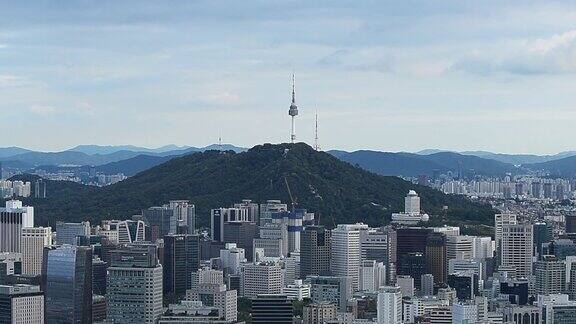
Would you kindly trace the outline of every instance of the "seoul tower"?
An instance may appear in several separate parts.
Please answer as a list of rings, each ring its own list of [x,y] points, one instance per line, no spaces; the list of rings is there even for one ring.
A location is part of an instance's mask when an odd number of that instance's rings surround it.
[[[292,79],[292,101],[288,112],[291,117],[291,143],[294,143],[296,139],[295,130],[295,118],[298,114],[298,108],[295,102],[295,77],[293,72]]]

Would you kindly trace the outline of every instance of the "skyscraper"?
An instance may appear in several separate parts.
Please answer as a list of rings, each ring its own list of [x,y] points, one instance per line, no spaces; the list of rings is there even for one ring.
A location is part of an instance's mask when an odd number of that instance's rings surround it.
[[[191,286],[191,275],[198,270],[200,262],[200,236],[195,234],[179,234],[175,235],[166,235],[164,238],[164,294],[174,294],[182,297]]]
[[[378,294],[377,301],[377,312],[378,324],[402,323],[402,294],[399,287],[394,287],[388,286],[381,288]]]
[[[361,259],[360,242],[360,231],[368,229],[368,225],[360,223],[357,224],[340,224],[331,232],[332,236],[331,259],[331,271],[332,275],[349,277],[351,280],[352,286],[354,290],[358,290],[359,276],[359,271]]]
[[[78,236],[90,236],[90,222],[72,223],[56,222],[56,240],[59,245],[63,245],[65,244],[72,245],[76,245]]]
[[[223,229],[224,229],[222,241],[226,243],[236,243],[238,247],[245,249],[247,261],[253,261],[253,243],[254,239],[258,237],[258,228],[256,224],[252,222],[244,221],[229,221],[224,223]]]
[[[128,245],[120,250],[111,251],[111,262],[108,273],[106,293],[107,299],[107,320],[112,323],[148,323],[153,324],[162,313],[162,265],[158,264],[157,246],[150,244]]]
[[[5,208],[0,208],[0,252],[21,252],[20,244],[21,230],[26,227],[34,227],[34,211],[33,207],[26,206],[22,206],[22,202],[17,200],[8,200],[6,203]]]
[[[517,224],[517,216],[514,214],[507,213],[503,213],[501,214],[495,214],[495,247],[497,252],[499,253],[499,248],[501,243],[502,235],[502,227],[505,225],[513,225]]]
[[[267,295],[262,295],[255,297],[252,301],[251,311],[252,317],[252,323],[273,324],[293,324],[293,308],[292,301],[288,299],[286,295],[272,294]]]
[[[159,239],[166,235],[171,234],[177,234],[177,230],[178,224],[177,216],[174,211],[167,206],[160,206],[162,207],[154,206],[156,207],[151,207],[142,211],[142,218],[150,229],[150,236],[149,241],[155,242]]]
[[[27,323],[44,324],[44,295],[39,286],[25,285],[0,285],[0,323]]]
[[[50,250],[45,250],[44,262],[46,289],[45,293],[46,309],[46,322],[51,323],[90,323],[92,319],[92,249],[88,247],[65,245],[58,248]]]
[[[362,260],[372,260],[383,263],[387,268],[387,281],[392,283],[394,279],[393,277],[396,271],[397,263],[397,246],[396,231],[390,227],[382,227],[380,228],[371,228],[360,232],[360,240],[361,256]]]
[[[447,269],[447,253],[446,236],[442,233],[435,233],[430,234],[427,238],[425,255],[426,261],[426,271],[433,275],[434,283],[438,285],[446,283]]]
[[[564,262],[559,260],[554,256],[546,255],[540,260],[535,262],[534,267],[534,274],[536,278],[535,285],[535,290],[537,294],[545,295],[552,294],[559,294],[564,293],[566,281],[566,266]]]
[[[173,214],[174,214],[178,224],[177,225],[181,228],[185,228],[184,232],[188,234],[194,234],[196,229],[196,224],[195,205],[190,203],[188,200],[170,200],[168,206],[169,209],[173,210]]]
[[[28,275],[41,275],[42,267],[44,252],[44,247],[52,244],[52,234],[51,227],[29,227],[22,229],[21,238],[21,250],[23,255],[22,270],[23,274]]]
[[[302,278],[305,278],[310,275],[320,275],[324,276],[330,274],[330,261],[331,239],[331,232],[322,226],[306,226],[302,232],[301,243],[301,250],[300,255],[301,265],[300,273]]]
[[[532,228],[531,224],[519,224],[517,225],[503,225],[502,228],[501,251],[501,265],[505,267],[511,267],[516,269],[516,275],[519,277],[526,277],[532,274],[533,237]]]
[[[282,270],[280,266],[273,262],[260,262],[262,263],[250,264],[245,264],[243,274],[243,295],[247,298],[254,298],[259,295],[264,294],[280,294],[284,285],[282,274]]]

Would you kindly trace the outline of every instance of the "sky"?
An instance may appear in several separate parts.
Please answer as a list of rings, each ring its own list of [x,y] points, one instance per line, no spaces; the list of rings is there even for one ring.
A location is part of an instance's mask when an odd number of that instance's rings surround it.
[[[22,1],[2,0],[0,10],[0,146],[17,146],[54,152],[80,144],[161,146],[168,144],[202,146],[221,141],[245,147],[289,141],[291,74],[296,73],[296,99],[300,113],[296,121],[296,139],[313,145],[315,114],[319,120],[319,141],[322,149],[412,151],[430,148],[547,154],[576,148],[576,2],[572,1],[300,1],[234,1],[56,0]]]

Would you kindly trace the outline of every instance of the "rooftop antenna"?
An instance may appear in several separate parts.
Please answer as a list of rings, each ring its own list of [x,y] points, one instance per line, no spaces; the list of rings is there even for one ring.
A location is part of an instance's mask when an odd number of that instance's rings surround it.
[[[320,151],[320,148],[318,138],[318,114],[316,111],[315,118],[315,137],[314,148],[316,151]]]
[[[219,131],[218,146],[219,150],[221,151],[223,150],[222,145],[222,139],[221,130]]]

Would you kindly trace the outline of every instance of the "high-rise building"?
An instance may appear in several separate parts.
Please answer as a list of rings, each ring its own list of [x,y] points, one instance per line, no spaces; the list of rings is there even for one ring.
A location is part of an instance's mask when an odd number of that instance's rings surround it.
[[[497,252],[500,253],[499,250],[502,238],[502,227],[506,225],[516,225],[517,223],[517,216],[514,214],[507,213],[504,213],[500,214],[495,214],[495,247]]]
[[[108,267],[108,263],[103,261],[99,257],[94,255],[92,261],[92,286],[94,295],[99,295],[104,296],[106,295],[107,275]]]
[[[366,292],[373,292],[378,290],[380,286],[384,286],[386,283],[386,268],[382,262],[377,262],[373,260],[362,260],[359,272],[359,290]]]
[[[389,286],[381,288],[378,294],[377,301],[377,312],[378,324],[402,323],[402,294],[400,288],[396,286],[394,287]]]
[[[542,253],[543,244],[548,243],[552,240],[553,236],[552,229],[547,223],[543,222],[538,222],[533,224],[534,242],[535,250],[538,256],[540,256],[544,253]]]
[[[456,295],[459,300],[470,300],[479,294],[478,276],[471,271],[464,272],[459,272],[448,275],[448,285],[452,288],[456,290]]]
[[[221,319],[227,321],[233,322],[237,320],[237,291],[227,289],[226,285],[217,283],[200,283],[196,289],[191,289],[187,291],[186,298],[187,300],[196,301],[201,301],[204,306],[212,306],[217,308]]]
[[[434,276],[431,274],[423,274],[421,277],[421,291],[420,291],[422,296],[433,296],[434,294]]]
[[[66,244],[71,245],[76,245],[78,236],[90,236],[90,223],[86,221],[87,222],[75,223],[56,222],[56,241],[58,245],[62,245]]]
[[[119,250],[111,251],[111,263],[108,269],[108,275],[106,292],[107,300],[107,321],[114,323],[154,323],[162,313],[162,266],[158,261],[157,246],[150,244],[128,245]]]
[[[541,323],[549,324],[550,323],[556,324],[557,323],[576,323],[576,301],[570,301],[567,294],[552,294],[548,295],[538,295],[537,305],[541,308]]]
[[[501,229],[502,230],[501,249],[501,265],[505,267],[511,267],[516,269],[516,275],[519,277],[526,277],[532,274],[533,237],[532,228],[531,224],[520,224],[516,225],[503,225]]]
[[[305,305],[303,309],[303,324],[322,324],[326,322],[330,322],[335,320],[338,312],[337,306],[331,303],[326,302],[316,303]]]
[[[286,295],[272,294],[258,295],[252,299],[251,311],[252,317],[252,323],[273,324],[293,324],[293,308],[292,301],[288,299]]]
[[[68,245],[64,245],[58,248],[45,250],[43,269],[46,285],[45,291],[46,317],[46,323],[90,323],[92,319],[92,249],[87,247]]]
[[[224,242],[224,231],[225,233],[224,225],[229,222],[249,222],[248,215],[248,209],[240,208],[218,208],[211,210],[211,237],[213,241],[220,242]]]
[[[27,285],[0,285],[0,323],[25,323],[44,324],[44,296],[39,286]]]
[[[224,229],[222,240],[222,242],[229,243],[236,243],[238,247],[245,249],[247,261],[253,261],[253,243],[254,239],[258,237],[258,226],[254,223],[246,221],[229,221],[224,223],[223,229]]]
[[[146,224],[150,229],[150,241],[155,242],[160,239],[169,234],[177,234],[178,221],[177,219],[178,215],[175,214],[174,210],[169,208],[169,206],[163,206],[159,207],[151,207],[142,211],[142,218]]]
[[[476,323],[478,320],[478,309],[477,305],[473,303],[463,302],[457,302],[452,307],[452,324],[461,324]]]
[[[427,238],[425,255],[426,261],[426,272],[433,276],[435,284],[440,285],[446,282],[447,270],[447,248],[446,235],[435,232],[430,234]]]
[[[277,241],[277,244],[280,248],[279,255],[284,256],[288,256],[289,252],[288,247],[288,229],[286,224],[279,223],[273,224],[269,223],[259,227],[259,235],[260,239],[267,240],[272,240]]]
[[[447,259],[472,259],[474,256],[474,245],[475,236],[470,236],[461,235],[457,236],[447,236]]]
[[[354,290],[358,289],[360,263],[361,259],[360,250],[360,231],[368,229],[368,225],[359,223],[357,224],[340,224],[331,232],[332,236],[331,259],[331,273],[335,276],[343,276],[351,278],[352,286]]]
[[[34,207],[22,206],[22,202],[17,200],[8,200],[5,204],[5,208],[0,208],[0,252],[21,252],[20,241],[22,228],[30,227],[34,227]]]
[[[424,254],[417,252],[412,253],[408,253],[400,256],[398,271],[398,275],[404,275],[411,276],[414,280],[415,286],[419,291],[421,287],[420,279],[423,274],[427,273],[427,263]]]
[[[544,255],[542,259],[534,263],[534,274],[536,278],[535,285],[535,290],[537,294],[545,295],[554,294],[559,294],[564,293],[566,281],[566,266],[564,262],[557,260],[556,256]]]
[[[146,235],[145,222],[141,220],[126,220],[122,221],[116,220],[106,220],[102,222],[102,225],[99,231],[99,234],[103,235],[110,239],[113,242],[119,244],[130,244],[135,242],[144,241],[146,240]]]
[[[404,227],[396,229],[397,235],[397,252],[398,258],[403,255],[408,253],[417,252],[424,254],[426,253],[427,237],[434,231],[430,228],[412,227]]]
[[[352,289],[350,281],[348,277],[318,276],[309,276],[306,280],[311,286],[311,298],[312,302],[318,304],[318,303],[327,302],[338,306],[339,312],[345,312],[347,308],[347,303],[352,294]]]
[[[18,275],[22,274],[22,254],[15,252],[2,252],[0,255],[0,284],[7,284],[8,276],[13,275]]]
[[[51,227],[30,227],[28,228],[23,228],[21,234],[21,250],[23,255],[22,266],[22,273],[26,275],[40,275],[42,270],[43,254],[44,247],[52,244],[52,234]]]
[[[301,268],[300,270],[301,278],[305,278],[310,275],[320,275],[325,276],[330,274],[330,262],[331,240],[331,232],[322,226],[305,226],[301,239],[300,264]]]
[[[304,222],[310,223],[314,218],[314,213],[308,213],[306,209],[295,209],[291,212],[285,211],[275,213],[271,213],[272,219],[272,223],[280,224],[284,224],[287,226],[288,234],[288,251],[290,252],[299,251],[301,248],[301,234],[303,227]]]
[[[247,210],[247,220],[254,223],[259,224],[259,206],[257,203],[253,203],[252,200],[248,199],[243,199],[241,203],[237,203],[232,207],[236,208],[245,209]]]
[[[259,295],[264,294],[278,294],[282,293],[283,284],[284,284],[282,276],[282,268],[277,264],[273,262],[261,262],[256,264],[250,263],[244,265],[243,272],[243,296],[246,298],[254,298]]]
[[[397,261],[397,248],[396,231],[390,227],[383,227],[381,228],[371,228],[367,230],[362,230],[360,233],[360,240],[361,256],[362,260],[373,260],[377,262],[382,262],[387,268],[387,281],[391,283],[394,279],[394,275],[396,271]]]
[[[420,206],[420,198],[414,190],[410,190],[405,198],[405,208],[404,212],[394,213],[391,215],[393,223],[408,225],[415,225],[421,222],[427,222],[429,219],[429,215],[421,213]]]
[[[414,278],[408,275],[399,275],[396,279],[396,285],[401,288],[401,291],[402,297],[413,297],[414,295],[415,286],[414,282]]]
[[[245,257],[245,253],[244,249],[237,247],[235,243],[226,243],[225,248],[226,249],[220,250],[220,258],[224,272],[228,275],[232,274],[235,275],[240,273],[240,269],[242,264],[247,261]]]
[[[279,200],[269,200],[265,203],[260,205],[259,220],[259,225],[261,226],[270,223],[272,223],[273,219],[273,214],[277,213],[282,212],[288,211],[288,206]]]
[[[191,286],[192,273],[199,269],[200,261],[200,236],[195,234],[171,234],[164,236],[164,262],[163,266],[164,276],[163,288],[165,294],[173,294],[177,296],[183,296]]]
[[[182,232],[188,234],[194,234],[196,230],[196,224],[195,205],[190,203],[188,200],[170,200],[168,206],[168,208],[172,210],[177,222],[177,227],[186,229],[182,231],[177,231],[178,233]]]

